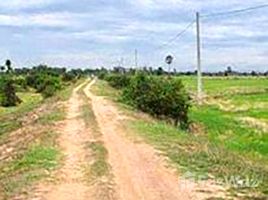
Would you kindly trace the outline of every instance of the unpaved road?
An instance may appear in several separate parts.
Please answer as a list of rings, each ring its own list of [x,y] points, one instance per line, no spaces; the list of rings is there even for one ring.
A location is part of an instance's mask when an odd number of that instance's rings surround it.
[[[86,94],[91,100],[93,110],[101,132],[104,144],[109,154],[109,162],[114,179],[115,184],[114,188],[116,199],[123,200],[177,200],[204,199],[208,197],[207,193],[197,193],[196,189],[207,190],[209,186],[209,192],[214,193],[220,189],[209,184],[202,187],[197,186],[197,184],[190,181],[185,181],[179,180],[178,175],[174,172],[166,167],[165,159],[161,158],[151,146],[141,142],[138,143],[127,137],[127,133],[122,124],[125,117],[122,113],[120,113],[112,103],[102,97],[96,96],[90,92],[90,87],[95,83],[95,79],[87,85],[84,90]],[[84,181],[82,166],[86,163],[86,153],[83,147],[86,141],[91,139],[90,133],[86,131],[85,126],[82,119],[78,118],[81,101],[77,92],[83,85],[74,90],[73,94],[68,103],[68,116],[60,130],[61,134],[59,141],[66,157],[62,169],[57,173],[59,181],[55,184],[43,185],[32,200],[85,200],[94,199],[90,192],[90,188]]]
[[[85,84],[81,84],[81,85],[74,89],[73,93],[70,99],[67,104],[67,119],[63,122],[62,127],[59,127],[60,136],[59,139],[59,143],[65,157],[63,166],[57,174],[57,178],[58,182],[56,184],[40,185],[35,195],[36,196],[31,199],[36,200],[88,200],[89,193],[89,189],[84,180],[83,173],[83,166],[86,162],[86,153],[84,148],[85,142],[90,140],[90,136],[85,127],[83,120],[79,118],[80,112],[80,107],[83,103],[79,96],[76,92]]]
[[[167,169],[164,159],[157,155],[154,149],[150,146],[144,143],[137,143],[126,137],[126,131],[122,125],[124,117],[110,102],[102,97],[96,96],[90,92],[90,87],[94,84],[95,80],[86,87],[85,91],[87,96],[92,99],[92,107],[97,119],[101,131],[103,135],[104,142],[109,152],[109,162],[112,167],[117,186],[116,190],[120,199],[123,200],[176,200],[201,199],[208,198],[207,194],[195,192],[197,189],[204,190],[208,192],[219,192],[221,189],[209,183],[207,183],[201,187],[192,182],[184,180],[179,180],[177,175],[169,169]]]

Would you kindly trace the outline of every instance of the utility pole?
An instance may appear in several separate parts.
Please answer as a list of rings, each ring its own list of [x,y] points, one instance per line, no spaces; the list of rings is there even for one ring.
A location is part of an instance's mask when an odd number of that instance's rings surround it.
[[[201,104],[202,100],[202,80],[201,63],[201,53],[200,36],[200,16],[198,11],[196,14],[196,26],[197,42],[197,77],[197,93],[198,103]]]
[[[136,71],[138,68],[138,52],[136,48],[135,50],[135,65]]]

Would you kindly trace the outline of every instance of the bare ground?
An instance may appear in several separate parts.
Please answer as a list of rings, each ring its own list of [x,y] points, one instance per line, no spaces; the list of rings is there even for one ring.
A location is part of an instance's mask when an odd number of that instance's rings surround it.
[[[77,92],[83,85],[83,83],[74,90],[72,95],[67,105],[67,118],[62,124],[58,131],[61,133],[59,139],[59,143],[64,153],[65,158],[63,167],[56,173],[55,183],[43,183],[37,186],[37,187],[31,200],[88,200],[89,195],[89,188],[84,180],[83,165],[86,161],[86,154],[84,146],[86,142],[90,140],[90,135],[87,131],[84,124],[83,120],[79,118],[80,110],[79,110],[82,103]]]
[[[116,190],[118,194],[118,198],[124,200],[139,200],[143,199],[150,200],[159,200],[166,199],[175,200],[202,199],[206,199],[212,196],[224,196],[223,188],[215,185],[209,182],[203,182],[201,185],[187,180],[180,179],[175,171],[168,169],[165,159],[158,155],[152,147],[144,143],[137,143],[129,139],[123,125],[125,117],[122,113],[120,113],[112,103],[102,97],[96,96],[90,92],[90,88],[94,83],[96,81],[92,81],[85,90],[88,97],[91,98],[93,110],[95,114],[101,131],[103,135],[104,143],[109,152],[109,162],[113,170],[116,186]],[[198,192],[196,191],[206,191],[206,193]]]

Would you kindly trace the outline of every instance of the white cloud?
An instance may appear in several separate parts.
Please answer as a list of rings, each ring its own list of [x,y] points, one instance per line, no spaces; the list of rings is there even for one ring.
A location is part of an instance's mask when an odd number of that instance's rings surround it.
[[[0,9],[9,9],[14,10],[26,8],[37,7],[43,6],[51,4],[55,2],[55,0],[3,0],[5,1],[0,1]]]
[[[20,27],[25,26],[39,26],[58,27],[64,27],[74,25],[78,22],[79,22],[79,17],[83,17],[82,16],[78,14],[74,14],[66,12],[58,12],[54,13],[34,14],[22,14],[14,15],[0,14],[0,25],[12,26],[16,26]]]

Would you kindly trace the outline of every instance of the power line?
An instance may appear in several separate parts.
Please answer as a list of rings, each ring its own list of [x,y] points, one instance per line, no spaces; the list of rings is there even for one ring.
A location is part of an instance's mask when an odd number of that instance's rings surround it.
[[[169,45],[169,44],[173,42],[182,36],[188,29],[192,27],[192,26],[195,22],[195,20],[191,22],[183,29],[183,30],[178,33],[173,37],[163,44],[157,47],[156,49],[160,49],[164,47]]]
[[[221,16],[230,15],[237,14],[249,11],[254,10],[260,9],[268,7],[268,4],[264,4],[256,6],[240,9],[232,10],[223,12],[215,13],[204,15],[201,16],[201,18],[207,18]]]

